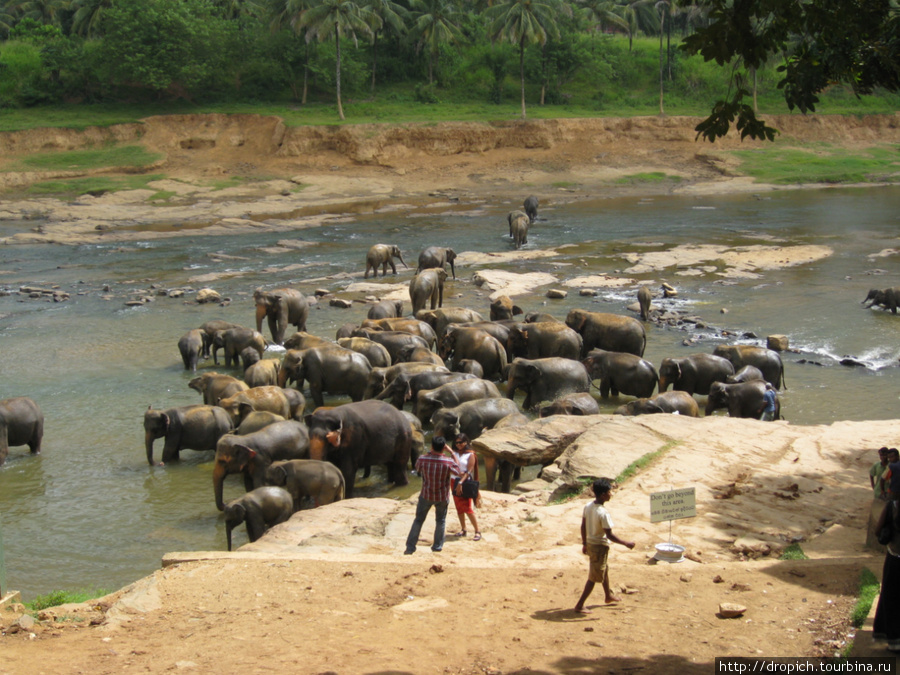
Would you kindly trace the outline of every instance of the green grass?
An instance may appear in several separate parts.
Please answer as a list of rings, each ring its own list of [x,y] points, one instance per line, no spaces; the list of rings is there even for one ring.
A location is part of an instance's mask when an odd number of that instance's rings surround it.
[[[47,196],[71,196],[147,188],[148,183],[165,178],[160,173],[150,175],[132,175],[121,177],[97,176],[59,180],[45,181],[33,184],[28,187],[26,193],[30,195]]]
[[[161,154],[148,152],[144,147],[137,145],[109,145],[104,147],[73,151],[33,154],[19,161],[14,168],[7,167],[7,170],[25,171],[81,171],[111,167],[121,168],[128,167],[143,168],[162,158]]]
[[[779,560],[805,560],[809,558],[803,551],[801,547],[798,543],[794,543],[787,546],[779,557]]]
[[[856,628],[860,628],[863,624],[868,614],[875,599],[879,593],[880,586],[878,581],[874,574],[867,568],[863,568],[860,573],[859,586],[859,594],[854,608],[851,613],[851,622]]]
[[[159,191],[149,197],[149,201],[167,201],[173,197],[177,196],[177,193],[173,191]]]
[[[642,173],[626,175],[614,181],[618,184],[638,184],[659,183],[667,180],[676,181],[680,181],[680,176],[668,175],[663,172],[644,172]]]
[[[33,611],[38,611],[52,607],[70,603],[78,603],[107,595],[109,591],[98,589],[83,589],[75,591],[58,590],[44,595],[38,596],[28,603],[26,603],[26,607]]]
[[[775,184],[900,182],[900,146],[889,148],[872,148],[855,152],[820,144],[797,148],[782,148],[767,147],[755,150],[736,151],[731,154],[741,160],[740,170],[761,182]]]
[[[668,442],[659,449],[644,455],[627,466],[615,479],[616,484],[621,484],[626,480],[638,473],[642,469],[649,465],[655,460],[682,442],[673,440]]]

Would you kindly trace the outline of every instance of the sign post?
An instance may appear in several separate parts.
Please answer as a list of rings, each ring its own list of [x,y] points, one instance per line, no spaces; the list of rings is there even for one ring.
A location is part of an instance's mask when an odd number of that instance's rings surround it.
[[[696,517],[696,493],[695,488],[691,487],[650,494],[650,509],[651,523],[669,521],[669,543],[671,546],[672,520]],[[683,548],[678,547],[679,551],[683,552]]]

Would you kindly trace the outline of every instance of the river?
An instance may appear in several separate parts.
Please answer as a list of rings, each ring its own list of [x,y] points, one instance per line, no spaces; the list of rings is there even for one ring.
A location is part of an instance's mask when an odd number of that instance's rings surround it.
[[[262,233],[216,237],[193,235],[112,245],[5,247],[0,262],[0,289],[59,285],[72,299],[57,303],[11,295],[0,298],[1,398],[28,394],[40,404],[46,417],[43,453],[36,458],[16,447],[0,471],[0,538],[6,569],[1,588],[21,590],[26,599],[57,589],[116,589],[157,569],[168,551],[225,549],[224,525],[214,504],[211,483],[212,453],[183,452],[181,463],[149,468],[143,449],[142,415],[147,406],[170,407],[201,402],[188,386],[175,343],[183,333],[214,317],[252,326],[254,287],[292,285],[307,293],[322,287],[338,293],[361,274],[366,250],[373,242],[398,243],[412,269],[421,248],[439,243],[461,252],[511,250],[504,215],[511,207],[439,203],[430,207],[385,210],[369,215],[348,217],[291,235]],[[558,249],[555,257],[501,265],[511,271],[547,271],[559,279],[629,268],[624,253],[669,250],[682,244],[829,246],[834,254],[812,263],[764,271],[758,278],[723,278],[716,263],[623,276],[671,283],[679,294],[665,306],[702,317],[711,327],[693,334],[685,328],[649,326],[646,357],[657,365],[666,356],[711,350],[723,340],[715,330],[787,335],[795,352],[784,354],[787,389],[782,395],[784,417],[796,425],[898,417],[898,316],[859,305],[869,288],[899,286],[900,255],[877,255],[899,245],[900,187],[773,192],[754,195],[598,199],[543,207],[526,249]],[[574,289],[565,300],[546,300],[543,288],[515,300],[527,310],[548,311],[562,318],[572,306],[625,314],[636,293],[633,286],[584,297]],[[167,296],[133,309],[124,304],[140,290],[206,285],[233,299],[228,306],[200,306]],[[488,293],[471,284],[472,272],[481,267],[460,265],[458,282],[447,282],[446,304],[465,304],[488,314]],[[337,326],[364,318],[365,306],[342,310],[321,303],[311,313],[309,331],[332,338]],[[406,497],[415,487],[390,491],[377,475],[362,485],[362,494]],[[285,237],[309,243],[301,249],[271,249]],[[241,493],[240,480],[226,480],[226,500]],[[845,367],[838,362],[846,354],[866,363],[868,367]],[[0,236],[35,224],[0,223]],[[392,281],[408,282],[413,270],[402,270]],[[220,275],[208,284],[191,280],[205,274]],[[612,401],[602,407],[607,412],[622,401]]]

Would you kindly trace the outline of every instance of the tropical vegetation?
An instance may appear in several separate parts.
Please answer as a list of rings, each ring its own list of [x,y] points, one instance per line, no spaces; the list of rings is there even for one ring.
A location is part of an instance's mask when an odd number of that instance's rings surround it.
[[[897,49],[900,38],[897,0],[699,0],[281,0],[0,0],[0,112],[42,106],[80,105],[209,106],[235,104],[333,105],[342,121],[346,102],[392,102],[401,107],[482,102],[496,105],[518,99],[518,116],[526,118],[536,105],[603,115],[612,109],[632,108],[635,114],[681,112],[713,111],[700,130],[711,141],[734,123],[745,136],[771,137],[772,130],[754,116],[761,101],[776,113],[792,108],[813,112],[824,93],[846,103],[858,95],[887,95],[891,110],[900,84]]]

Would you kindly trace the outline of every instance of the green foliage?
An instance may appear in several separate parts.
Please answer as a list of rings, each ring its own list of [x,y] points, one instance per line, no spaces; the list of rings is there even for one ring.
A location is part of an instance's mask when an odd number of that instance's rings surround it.
[[[0,102],[4,105],[24,105],[28,100],[29,94],[38,88],[43,74],[43,67],[40,50],[38,46],[29,41],[6,42],[0,50]]]
[[[89,600],[107,595],[109,591],[98,589],[82,589],[74,591],[57,590],[47,594],[35,597],[31,602],[26,603],[26,607],[34,612],[64,604],[85,602]]]
[[[10,30],[9,39],[14,40],[28,41],[34,43],[41,43],[62,37],[62,32],[59,27],[55,25],[43,24],[30,17],[24,17]]]
[[[117,0],[104,14],[102,23],[104,34],[101,51],[105,62],[111,65],[110,74],[114,83],[123,88],[138,91],[142,89],[160,96],[189,97],[205,89],[219,89],[225,69],[225,46],[230,26],[225,20],[216,16],[207,0]]]
[[[754,150],[736,151],[732,153],[741,160],[741,171],[763,182],[776,184],[900,182],[900,149],[871,148],[866,150],[853,151],[822,145],[788,149],[763,148]]]
[[[805,560],[809,558],[803,551],[799,543],[793,543],[784,549],[781,555],[779,556],[779,560]]]
[[[416,84],[415,91],[415,98],[416,102],[428,104],[435,104],[439,103],[435,85],[424,83]]]
[[[857,600],[851,614],[851,624],[857,628],[861,628],[870,610],[872,605],[879,593],[880,587],[878,580],[872,572],[867,568],[863,568],[860,573],[859,586],[859,594]]]
[[[677,182],[681,178],[677,176],[670,176],[663,172],[642,172],[644,173],[632,174],[618,178],[615,182],[619,184],[638,184],[659,183],[668,180]]]
[[[39,170],[43,171],[64,170],[86,170],[109,167],[145,167],[160,159],[161,155],[149,152],[141,146],[132,145],[128,146],[111,145],[107,147],[87,150],[34,154],[29,156],[21,161],[19,170]]]

